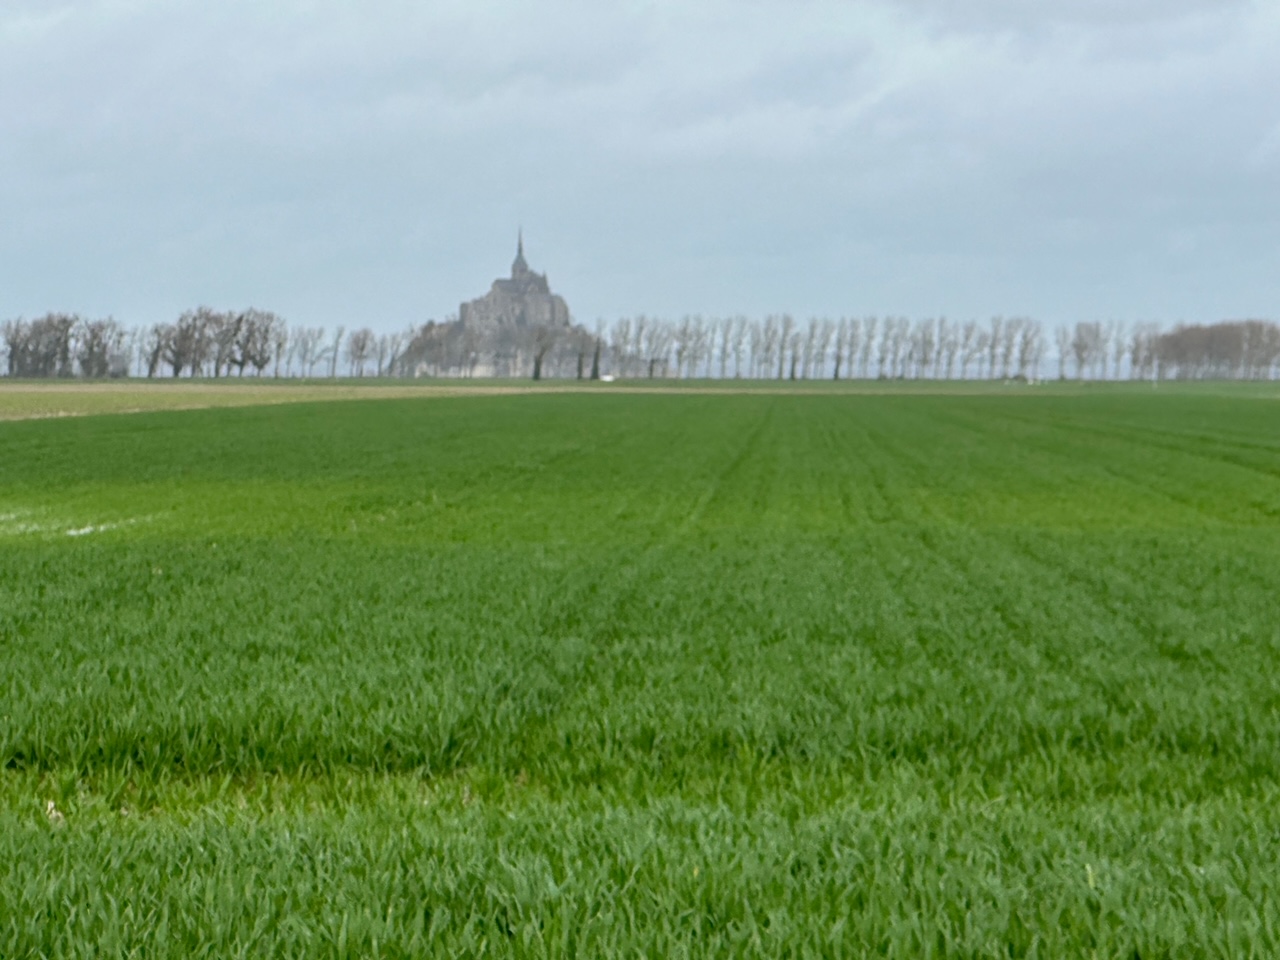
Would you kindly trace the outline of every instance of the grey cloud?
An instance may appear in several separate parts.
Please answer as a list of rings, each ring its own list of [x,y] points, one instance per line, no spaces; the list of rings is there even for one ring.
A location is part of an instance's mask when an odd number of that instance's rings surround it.
[[[1091,308],[1144,316],[1180,303],[1189,311],[1261,311],[1280,291],[1257,257],[1276,246],[1280,118],[1271,103],[1280,17],[1269,8],[1236,2],[889,3],[777,2],[491,4],[87,2],[51,6],[31,3],[0,11],[0,202],[8,213],[0,239],[0,316],[57,306],[153,318],[201,299],[261,303],[313,322],[343,322],[355,313],[382,326],[446,312],[505,263],[510,231],[523,219],[537,264],[551,271],[581,315],[696,310],[1033,312],[1052,320]]]
[[[1032,0],[892,0],[893,4],[909,16],[924,16],[933,24],[953,28],[989,31],[1023,31],[1065,26],[1104,28],[1156,25],[1194,18],[1244,14],[1255,8],[1255,0],[1054,0],[1047,2]]]

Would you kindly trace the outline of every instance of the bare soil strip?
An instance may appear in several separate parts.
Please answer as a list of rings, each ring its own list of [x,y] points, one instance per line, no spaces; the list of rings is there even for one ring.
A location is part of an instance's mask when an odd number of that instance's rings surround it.
[[[641,384],[495,384],[423,382],[388,384],[219,383],[206,381],[182,381],[174,383],[129,381],[125,382],[26,382],[0,383],[0,420],[18,420],[292,403],[397,398],[438,398],[532,394],[625,393],[703,394],[716,395],[766,392],[771,394],[890,393],[970,394],[981,391],[970,388],[903,389],[902,385],[848,384],[774,385],[754,382],[735,385]]]
[[[800,383],[769,381],[725,381],[692,383],[685,381],[641,381],[602,383],[419,381],[393,383],[181,380],[177,381],[0,381],[0,421],[314,402],[396,398],[442,398],[536,394],[611,394],[732,395],[750,393],[773,395],[898,395],[951,396],[1076,394],[1112,390],[1150,391],[1147,384],[1101,384],[1070,382],[1010,383],[983,381],[811,381]],[[1249,391],[1226,385],[1225,393],[1277,399],[1276,389]],[[1161,384],[1160,389],[1170,392],[1185,389],[1185,385]],[[1200,392],[1219,392],[1206,383]]]

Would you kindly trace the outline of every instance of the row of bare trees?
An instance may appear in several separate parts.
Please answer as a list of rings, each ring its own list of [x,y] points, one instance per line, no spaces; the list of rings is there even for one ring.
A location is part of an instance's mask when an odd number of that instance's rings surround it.
[[[774,315],[758,321],[743,317],[707,319],[690,315],[677,322],[641,316],[594,327],[470,329],[455,323],[428,324],[413,332],[396,372],[413,376],[502,376],[565,377],[814,379],[823,378],[1038,378],[1044,360],[1045,342],[1041,325],[1026,318],[997,318],[988,325],[951,323],[944,319],[911,321],[902,317],[833,320],[813,319],[801,324],[789,315]]]
[[[289,332],[283,320],[271,312],[253,309],[237,312],[200,307],[183,313],[175,322],[153,325],[138,338],[138,348],[147,376],[155,376],[165,370],[175,377],[187,373],[192,376],[229,376],[233,370],[243,377],[247,368],[259,375],[279,357]]]
[[[692,316],[676,322],[640,316],[586,329],[478,332],[463,330],[455,324],[427,325],[410,342],[402,374],[436,376],[521,375],[584,376],[589,364],[591,376],[783,379],[1014,379],[1034,381],[1049,377],[1089,380],[1220,379],[1274,379],[1280,376],[1280,324],[1257,320],[1178,326],[1168,331],[1154,324],[1084,322],[1047,331],[1038,321],[1023,317],[996,317],[984,323],[898,317],[795,320],[786,314],[756,320],[740,316],[710,319]]]
[[[898,317],[795,320],[784,313],[759,319],[686,317],[678,321],[639,316],[586,327],[470,329],[455,322],[429,323],[408,332],[404,350],[388,370],[395,376],[438,376],[688,378],[812,379],[1015,379],[1034,381],[1049,377],[1086,380],[1221,379],[1274,379],[1280,377],[1280,325],[1264,320],[1230,321],[1207,325],[1180,325],[1168,331],[1155,324],[1083,322],[1046,331],[1041,323],[1026,317],[995,317],[984,323]]]
[[[1249,320],[1205,325],[1180,326],[1169,332],[1148,331],[1150,342],[1140,360],[1149,369],[1154,365],[1162,376],[1183,379],[1236,379],[1269,380],[1280,374],[1280,325],[1267,321]]]
[[[1124,324],[1078,323],[1072,328],[1059,328],[1056,332],[1059,378],[1073,376],[1078,379],[1239,379],[1268,380],[1280,377],[1280,325],[1263,319],[1177,326],[1168,331],[1155,324],[1140,324],[1128,329]]]
[[[112,319],[87,320],[74,315],[49,314],[33,321],[16,320],[3,323],[0,328],[6,353],[6,371],[9,376],[35,378],[81,376],[96,378],[124,374],[121,357],[127,333]]]
[[[960,323],[930,318],[913,321],[905,317],[824,319],[814,318],[802,323],[783,313],[757,321],[742,316],[708,320],[694,316],[672,323],[641,316],[617,321],[600,337],[607,338],[609,365],[621,376],[658,376],[774,379],[930,378],[1038,378],[1046,350],[1042,325],[1025,317],[995,318],[988,324]]]
[[[1046,332],[1040,322],[1024,317],[996,317],[986,322],[880,317],[797,320],[790,316],[662,319],[640,316],[584,326],[472,328],[452,320],[426,323],[395,333],[287,325],[277,314],[262,310],[222,311],[202,307],[185,312],[173,322],[129,329],[112,320],[58,314],[0,324],[9,377],[133,376],[208,377],[240,376],[309,377],[323,376],[625,378],[877,379],[1205,379],[1273,379],[1280,375],[1280,325],[1259,319],[1163,329],[1156,325],[1083,322]]]
[[[0,323],[0,338],[4,352],[3,372],[13,378],[162,376],[214,377],[254,375],[290,376],[389,375],[409,334],[376,334],[369,327],[346,332],[343,327],[331,332],[322,327],[289,327],[278,315],[264,310],[220,311],[202,307],[185,312],[174,321],[143,328],[125,328],[113,319],[88,319],[75,315],[52,313],[31,321],[15,320]]]

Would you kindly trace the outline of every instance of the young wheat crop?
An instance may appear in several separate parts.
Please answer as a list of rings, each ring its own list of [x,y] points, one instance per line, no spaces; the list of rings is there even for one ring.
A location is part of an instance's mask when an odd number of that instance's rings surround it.
[[[376,400],[0,423],[0,956],[221,956],[1263,956],[1278,952],[1280,711],[1280,444],[1274,402],[1256,397],[1099,391],[1075,396],[546,395]]]

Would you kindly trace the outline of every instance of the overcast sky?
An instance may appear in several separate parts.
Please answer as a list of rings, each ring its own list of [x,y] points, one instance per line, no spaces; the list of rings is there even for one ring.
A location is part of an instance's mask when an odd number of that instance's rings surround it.
[[[57,309],[151,324],[198,304],[271,308],[297,323],[393,328],[449,314],[508,270],[520,224],[532,267],[545,271],[580,321],[636,314],[946,315],[956,319],[1025,313],[1051,323],[1084,319],[1193,321],[1280,313],[1280,2],[1235,0],[777,0],[457,2],[169,0],[0,0],[0,319]]]

